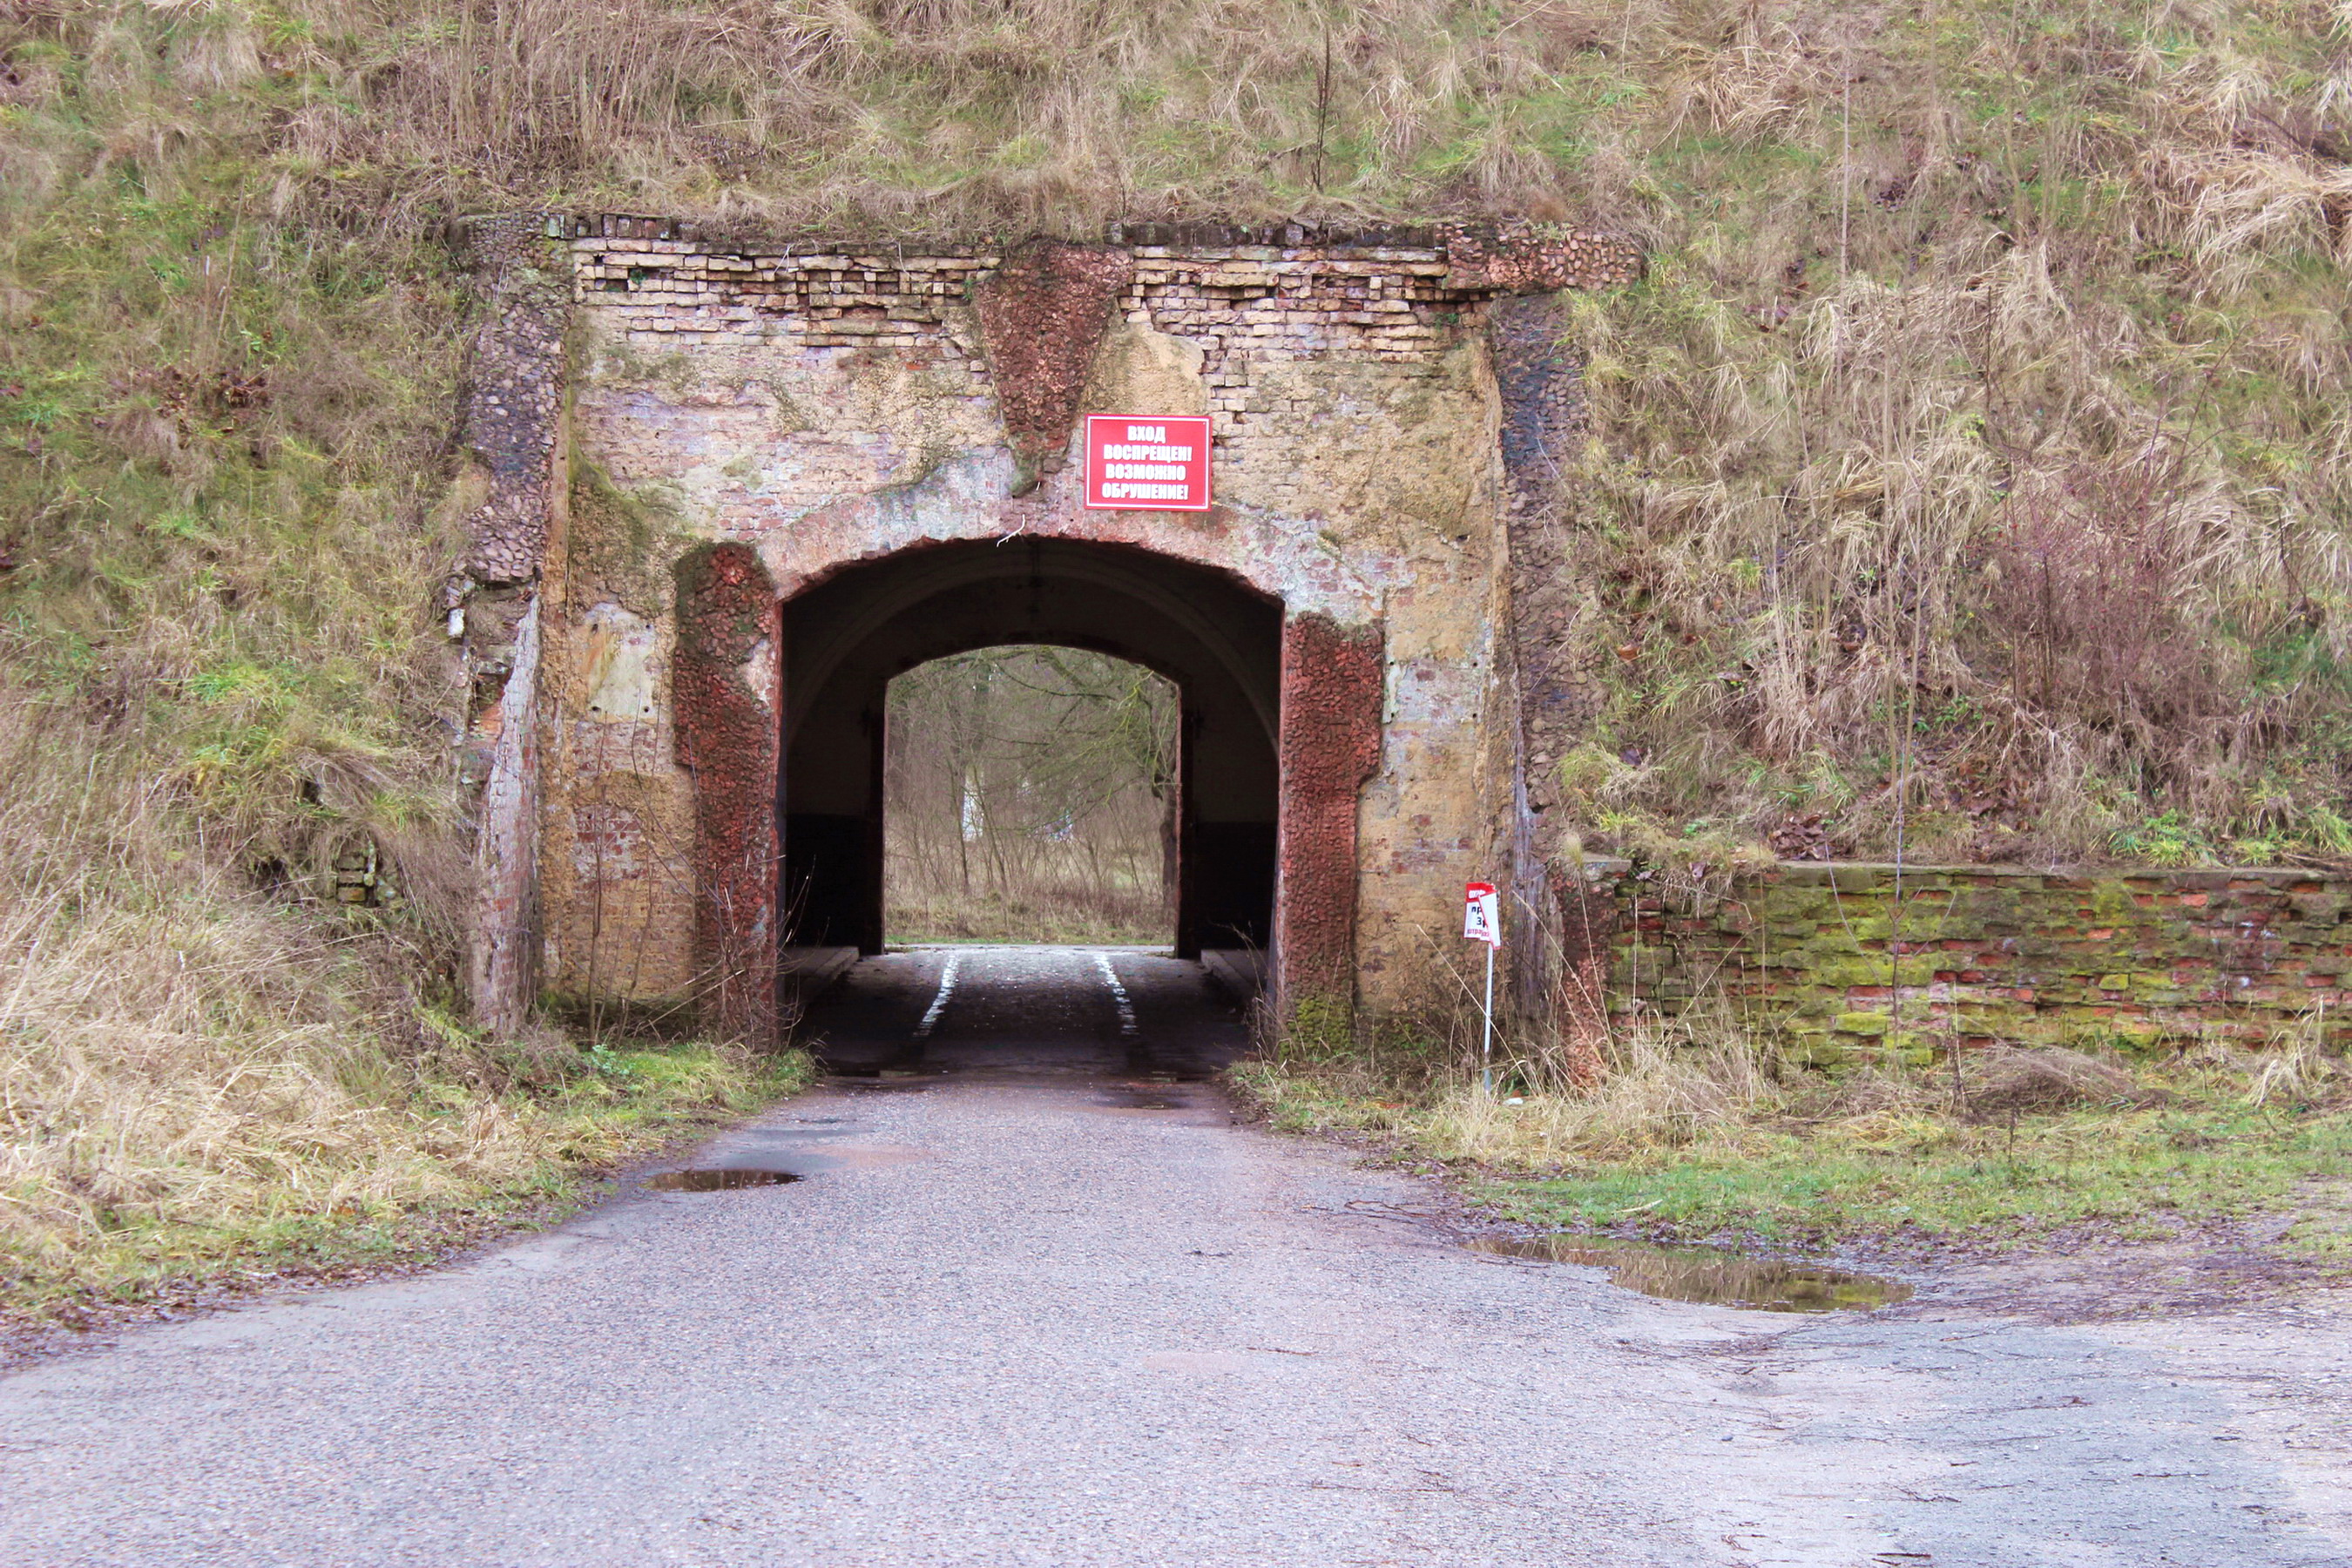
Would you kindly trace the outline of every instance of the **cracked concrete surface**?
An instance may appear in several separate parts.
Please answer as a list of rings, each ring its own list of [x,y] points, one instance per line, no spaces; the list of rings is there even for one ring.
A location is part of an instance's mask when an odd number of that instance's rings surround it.
[[[2352,1562],[2343,1316],[2315,1295],[2214,1317],[2059,1327],[1999,1318],[1937,1293],[1887,1314],[1792,1318],[1656,1301],[1612,1288],[1598,1269],[1472,1255],[1411,1220],[1431,1190],[1330,1148],[1240,1125],[1210,1084],[1179,1081],[1238,1037],[1191,966],[1134,952],[1107,953],[1139,1019],[1139,1058],[1090,950],[967,950],[932,1039],[908,1047],[945,963],[936,951],[868,961],[824,1021],[845,1068],[911,1075],[842,1079],[711,1142],[700,1163],[793,1167],[801,1183],[700,1194],[625,1190],[577,1221],[428,1276],[288,1300],[152,1329],[0,1382],[0,1563],[790,1564],[1549,1565],[1552,1564],[2316,1565]]]

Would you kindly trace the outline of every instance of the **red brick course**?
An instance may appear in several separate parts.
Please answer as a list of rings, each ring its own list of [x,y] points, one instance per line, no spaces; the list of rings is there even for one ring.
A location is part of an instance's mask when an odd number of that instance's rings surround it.
[[[774,1030],[777,722],[773,693],[754,693],[744,675],[764,640],[772,649],[779,634],[779,598],[755,551],[740,543],[722,543],[691,551],[677,564],[678,637],[674,675],[677,757],[695,783],[696,957],[708,991],[702,1001],[707,1026],[730,1037],[766,1043]]]
[[[1279,1005],[1291,1011],[1311,996],[1353,1004],[1358,866],[1357,840],[1359,793],[1379,766],[1384,664],[1379,627],[1342,627],[1318,616],[1293,617],[1284,630],[1279,762],[1281,811],[1277,849],[1279,889],[1276,931]]]

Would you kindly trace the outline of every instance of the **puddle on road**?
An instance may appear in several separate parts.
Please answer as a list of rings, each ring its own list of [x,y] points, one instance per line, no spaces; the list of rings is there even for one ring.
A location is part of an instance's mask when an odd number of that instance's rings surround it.
[[[1913,1288],[1901,1282],[1813,1264],[1746,1257],[1701,1247],[1676,1247],[1581,1235],[1562,1235],[1523,1239],[1486,1237],[1468,1242],[1469,1249],[1489,1254],[1603,1267],[1611,1270],[1612,1283],[1657,1298],[1779,1312],[1824,1312],[1843,1310],[1869,1310],[1909,1300]]]
[[[925,1091],[932,1086],[938,1075],[929,1075],[919,1078],[907,1078],[845,1073],[835,1073],[827,1079],[824,1087],[850,1093],[862,1094]]]
[[[1188,1097],[1164,1089],[1120,1089],[1108,1091],[1097,1097],[1093,1103],[1110,1109],[1150,1110],[1173,1110],[1192,1109],[1192,1102]]]
[[[656,1191],[704,1192],[732,1190],[797,1182],[803,1178],[797,1173],[783,1170],[744,1168],[707,1168],[665,1172],[649,1178],[646,1186]]]

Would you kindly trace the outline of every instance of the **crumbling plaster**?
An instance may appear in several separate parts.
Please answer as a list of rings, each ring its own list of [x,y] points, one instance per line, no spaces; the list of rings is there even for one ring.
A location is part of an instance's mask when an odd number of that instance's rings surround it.
[[[1460,883],[1507,856],[1518,741],[1512,722],[1506,476],[1485,311],[1496,293],[1625,281],[1639,259],[1623,241],[1587,235],[1126,229],[1098,247],[1035,240],[1003,253],[951,246],[866,251],[702,237],[655,220],[549,218],[541,240],[510,218],[475,226],[475,250],[499,258],[492,277],[571,275],[569,317],[549,292],[493,287],[469,427],[488,430],[481,467],[496,482],[477,522],[477,576],[452,587],[484,685],[476,729],[486,750],[519,702],[539,719],[502,736],[505,753],[540,753],[483,817],[486,880],[513,892],[494,913],[504,1012],[529,984],[663,1003],[709,991],[714,966],[738,976],[720,1011],[751,1018],[745,984],[777,931],[757,864],[773,854],[774,724],[793,673],[780,666],[776,605],[849,566],[941,542],[1045,537],[1125,546],[1223,572],[1284,607],[1285,876],[1285,940],[1328,984],[1383,1005],[1408,994],[1410,957],[1452,922]],[[1213,422],[1218,505],[1206,515],[1087,511],[1078,504],[1076,413],[1206,413]],[[519,684],[501,662],[526,625],[534,658]],[[536,921],[543,973],[514,953],[514,936]]]

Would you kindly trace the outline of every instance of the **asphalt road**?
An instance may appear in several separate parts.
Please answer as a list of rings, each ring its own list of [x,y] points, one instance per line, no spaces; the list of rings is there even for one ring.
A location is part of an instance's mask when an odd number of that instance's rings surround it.
[[[1610,1286],[1598,1269],[1476,1256],[1417,1222],[1431,1191],[1324,1146],[1240,1126],[1202,1073],[1239,1042],[1238,1020],[1175,961],[1120,951],[983,950],[920,952],[868,962],[818,1021],[845,1077],[712,1142],[701,1164],[795,1170],[797,1183],[709,1193],[650,1192],[638,1181],[575,1222],[432,1274],[157,1326],[0,1381],[0,1568],[50,1564],[894,1564],[1483,1565],[1752,1563],[2250,1567],[2349,1563],[2337,1374],[2352,1344],[2330,1312],[2231,1321],[2237,1352],[2190,1324],[2054,1328],[1939,1310],[1934,1288],[1892,1313],[1797,1318],[1655,1301]],[[2241,1374],[2290,1337],[2310,1379],[2287,1410]]]

